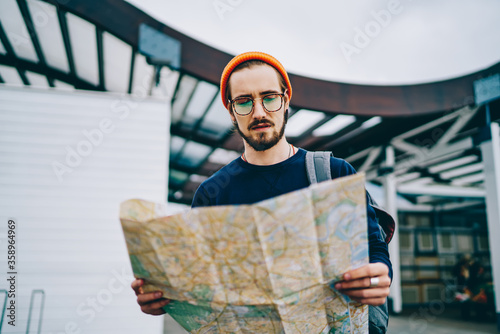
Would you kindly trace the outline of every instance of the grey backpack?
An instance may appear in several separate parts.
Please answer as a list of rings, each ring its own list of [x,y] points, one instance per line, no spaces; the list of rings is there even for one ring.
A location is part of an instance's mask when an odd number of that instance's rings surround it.
[[[330,157],[334,157],[331,152],[308,152],[306,154],[306,168],[308,179],[311,184],[329,180],[331,179]],[[381,228],[382,234],[387,244],[390,242],[394,233],[395,226],[395,222],[390,214],[379,206],[367,191],[368,199],[368,204],[372,206],[376,213],[378,222]]]

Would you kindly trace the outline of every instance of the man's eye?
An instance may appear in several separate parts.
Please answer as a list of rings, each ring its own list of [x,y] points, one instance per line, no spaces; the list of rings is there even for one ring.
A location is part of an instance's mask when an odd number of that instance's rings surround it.
[[[239,99],[234,102],[239,106],[251,106],[252,104],[252,100],[250,99]]]
[[[273,95],[268,95],[264,97],[264,102],[271,102],[277,99],[278,97],[278,95],[276,94],[271,94]]]

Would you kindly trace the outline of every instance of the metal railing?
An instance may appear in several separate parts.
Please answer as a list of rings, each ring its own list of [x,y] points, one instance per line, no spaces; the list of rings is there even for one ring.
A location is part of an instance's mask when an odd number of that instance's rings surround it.
[[[5,313],[7,306],[7,301],[8,291],[3,289],[1,291],[0,289],[0,293],[5,293],[4,304],[2,308],[2,312],[0,322],[0,334],[2,329],[4,318]]]
[[[44,307],[45,298],[45,294],[44,290],[37,289],[39,290],[32,290],[30,302],[29,311],[27,322],[26,334],[30,334],[30,328],[32,315],[33,305],[36,293],[37,294],[41,294],[40,315],[39,313],[38,327],[37,334],[41,333],[41,328],[42,324]]]

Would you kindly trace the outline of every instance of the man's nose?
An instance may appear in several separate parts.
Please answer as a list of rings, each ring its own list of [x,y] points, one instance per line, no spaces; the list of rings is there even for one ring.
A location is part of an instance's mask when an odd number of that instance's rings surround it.
[[[259,98],[259,100],[255,100],[254,111],[253,109],[252,117],[258,119],[265,118],[267,113],[265,109],[263,107],[262,102]]]

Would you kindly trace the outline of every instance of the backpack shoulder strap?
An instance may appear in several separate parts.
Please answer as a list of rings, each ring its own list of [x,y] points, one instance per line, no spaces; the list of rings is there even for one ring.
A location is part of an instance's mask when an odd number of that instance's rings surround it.
[[[376,213],[379,225],[382,227],[383,232],[383,236],[387,245],[391,241],[394,234],[395,228],[395,221],[393,217],[384,209],[378,205],[376,201],[372,197],[367,190],[368,200],[368,204],[372,206]]]
[[[306,168],[307,174],[310,184],[312,184],[332,179],[331,178],[330,158],[334,155],[330,152],[324,152],[320,151],[316,152],[312,152],[308,151],[306,154]],[[382,236],[387,244],[391,241],[395,228],[395,222],[391,215],[377,204],[367,191],[368,200],[368,204],[372,206],[376,213],[378,222],[381,229]]]
[[[330,159],[333,156],[331,152],[322,152],[320,151],[316,152],[312,152],[308,151],[306,154],[306,168],[307,174],[310,184],[312,184],[332,179],[331,178],[331,174]]]

